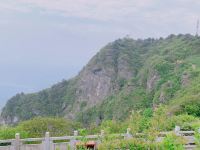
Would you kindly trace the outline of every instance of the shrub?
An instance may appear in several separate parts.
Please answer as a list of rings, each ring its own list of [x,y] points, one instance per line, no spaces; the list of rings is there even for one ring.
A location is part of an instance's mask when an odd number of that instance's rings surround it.
[[[200,131],[199,127],[197,130],[196,128],[195,135],[195,144],[196,144],[198,149],[200,149],[200,136],[199,129]],[[199,124],[200,126],[200,121]]]
[[[180,138],[182,137],[177,137],[177,136],[173,134],[168,134],[170,135],[167,135],[164,139],[162,143],[162,147],[163,149],[172,150],[184,150],[184,148],[183,144],[185,143],[184,139]]]
[[[80,125],[78,123],[74,123],[70,121],[68,121],[62,118],[46,118],[38,117],[28,121],[25,121],[21,123],[17,126],[17,129],[21,129],[19,130],[24,131],[31,137],[43,137],[45,134],[45,132],[50,132],[51,136],[59,136],[68,135],[72,134],[72,133],[75,129],[80,128]]]
[[[173,134],[170,134],[166,136],[162,142],[148,141],[140,139],[135,139],[135,138],[127,140],[118,140],[120,139],[114,140],[106,141],[100,144],[98,148],[100,149],[98,150],[118,150],[116,149],[124,150],[128,150],[126,149],[133,150],[158,150],[156,149],[163,150],[184,150],[184,146],[183,145],[185,142],[181,137],[177,137],[177,136]]]
[[[131,139],[129,140],[115,140],[104,142],[103,143],[99,145],[98,149],[101,150],[115,150],[119,149],[121,150],[125,150],[129,149],[130,150],[143,150],[148,149],[152,150],[160,148],[162,146],[158,143],[151,143],[136,139]]]
[[[108,121],[103,121],[100,127],[101,129],[105,131],[105,133],[121,133],[119,132],[125,133],[127,128],[128,127],[124,124],[113,120],[106,120]]]
[[[196,116],[200,117],[200,104],[194,104],[196,103],[192,104],[189,104],[185,105],[183,112],[184,111],[186,112],[190,115]]]
[[[18,133],[20,133],[20,137],[23,138],[27,138],[28,136],[28,132],[22,130],[18,128],[10,127],[1,127],[0,130],[0,138],[1,140],[6,139],[11,139],[15,138],[15,134]]]

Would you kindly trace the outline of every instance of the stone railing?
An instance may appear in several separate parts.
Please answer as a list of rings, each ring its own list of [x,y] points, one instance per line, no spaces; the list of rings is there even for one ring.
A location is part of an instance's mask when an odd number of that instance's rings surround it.
[[[52,137],[50,137],[50,133],[46,131],[45,137],[41,138],[32,138],[20,139],[20,134],[16,132],[15,139],[4,140],[0,140],[0,144],[5,146],[0,146],[0,150],[74,150],[79,145],[80,147],[83,143],[85,147],[89,146],[89,148],[97,149],[97,145],[101,142],[101,139],[103,139],[105,135],[103,129],[100,134],[96,135],[88,135],[84,137],[78,135],[78,131],[74,131],[74,135],[72,136]],[[191,149],[195,148],[195,138],[194,136],[195,132],[193,131],[181,131],[179,126],[176,126],[174,131],[173,131],[177,136],[181,136],[185,138],[187,142],[185,146],[186,149]],[[130,128],[128,128],[126,133],[120,134],[112,134],[112,136],[118,137],[126,139],[129,139],[133,137],[144,136],[144,134],[142,133],[138,133],[134,135],[133,136],[130,132]],[[170,132],[160,132],[158,137],[157,137],[156,141],[162,141],[167,134],[172,133],[172,131]],[[83,139],[87,141],[89,142],[81,142]],[[200,129],[198,130],[199,134],[200,134]]]

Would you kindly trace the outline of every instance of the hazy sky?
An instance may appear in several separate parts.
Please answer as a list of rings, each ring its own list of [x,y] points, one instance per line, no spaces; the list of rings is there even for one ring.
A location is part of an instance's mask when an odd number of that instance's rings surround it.
[[[121,37],[123,37],[127,34],[134,38],[158,37],[167,35],[173,33],[189,33],[194,34],[197,20],[200,16],[200,0],[108,0],[0,0],[0,108],[4,105],[7,99],[19,92],[32,92],[40,90],[49,86],[63,79],[67,79],[77,74],[78,72],[100,48],[109,42]]]

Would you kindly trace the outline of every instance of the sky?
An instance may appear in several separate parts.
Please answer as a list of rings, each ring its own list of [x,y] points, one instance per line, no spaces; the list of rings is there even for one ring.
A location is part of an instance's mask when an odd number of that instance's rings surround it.
[[[128,35],[135,39],[152,37],[156,38],[161,37],[165,37],[170,34],[186,33],[195,34],[197,20],[200,18],[200,1],[196,0],[106,0],[0,0],[0,109],[4,106],[7,100],[19,92],[29,93],[38,91],[44,88],[47,88],[63,79],[68,79],[78,74],[82,67],[86,65],[91,57],[95,55],[103,46],[110,42]]]

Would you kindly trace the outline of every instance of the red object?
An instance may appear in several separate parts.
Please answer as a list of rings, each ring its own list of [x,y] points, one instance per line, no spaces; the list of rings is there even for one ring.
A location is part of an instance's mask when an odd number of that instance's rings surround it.
[[[92,145],[95,146],[96,144],[96,142],[94,141],[88,141],[86,144],[86,146]]]
[[[76,146],[85,146],[86,148],[90,148],[95,149],[96,147],[96,142],[94,141],[89,141],[85,143],[81,142],[78,142],[77,141]]]

